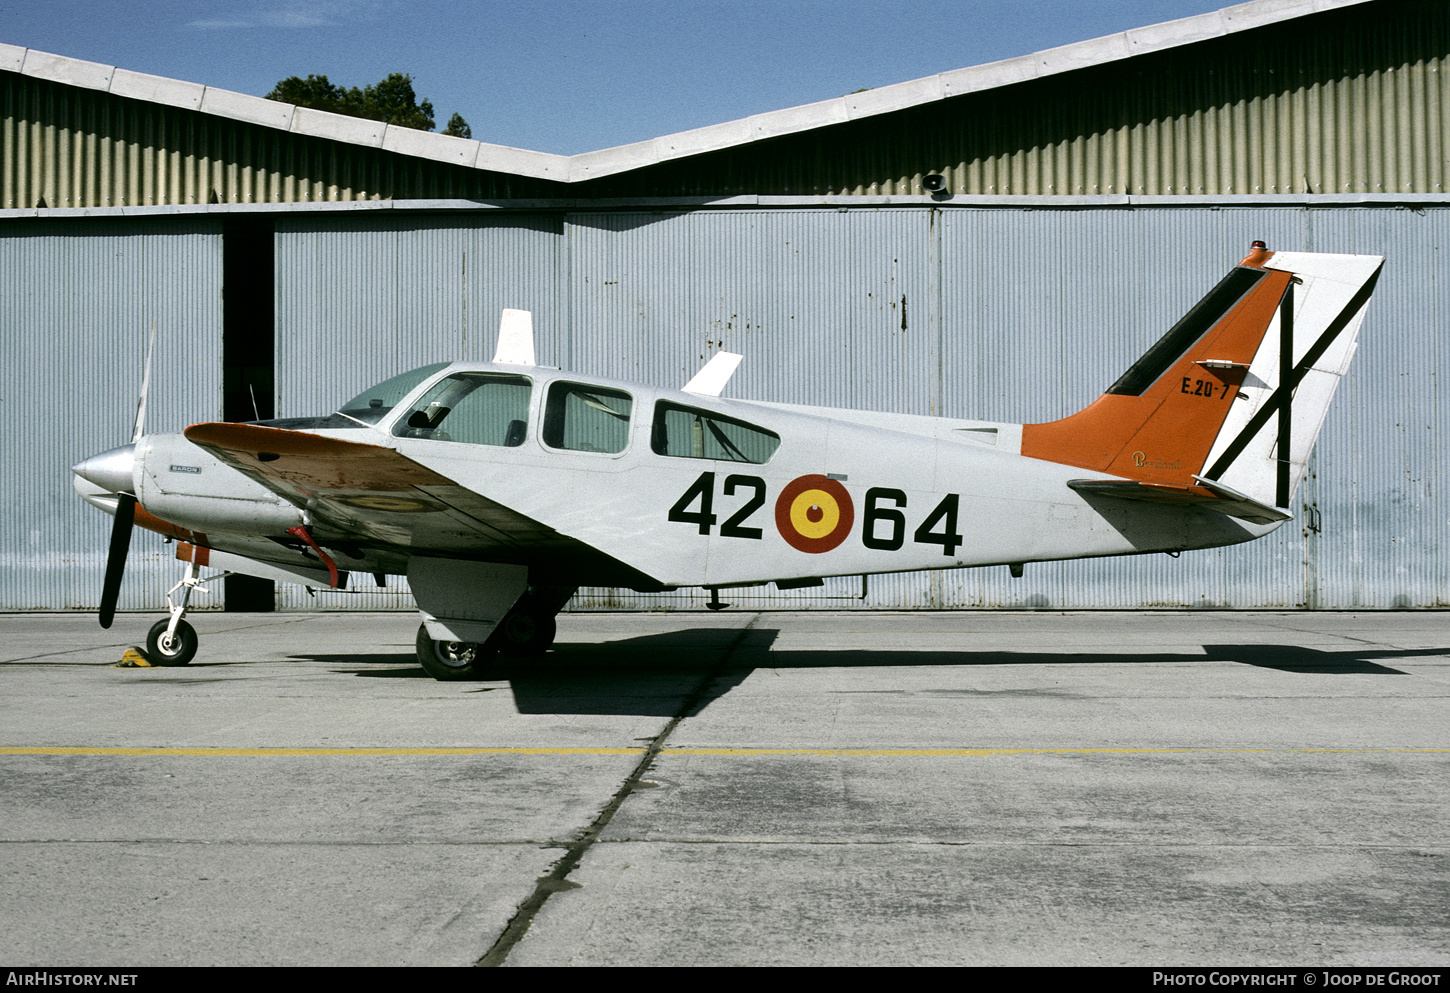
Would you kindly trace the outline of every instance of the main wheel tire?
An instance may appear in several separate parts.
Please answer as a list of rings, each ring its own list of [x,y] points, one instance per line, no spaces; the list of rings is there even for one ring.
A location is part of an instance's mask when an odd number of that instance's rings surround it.
[[[537,657],[543,655],[552,644],[556,635],[557,626],[554,616],[540,614],[525,604],[521,605],[505,617],[491,641],[500,653],[512,657]]]
[[[438,641],[430,638],[425,624],[420,626],[416,639],[416,651],[419,662],[428,674],[441,681],[453,681],[479,678],[483,666],[490,656],[479,644],[464,642]]]
[[[148,632],[147,643],[147,656],[155,666],[185,666],[193,659],[198,647],[198,637],[190,624],[183,620],[178,623],[174,637],[170,641],[163,644],[169,623],[169,618],[157,622]]]

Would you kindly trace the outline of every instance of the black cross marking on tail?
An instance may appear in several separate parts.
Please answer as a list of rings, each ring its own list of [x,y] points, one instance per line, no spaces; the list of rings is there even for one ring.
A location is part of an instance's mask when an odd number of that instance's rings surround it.
[[[1307,373],[1355,316],[1364,308],[1373,292],[1383,267],[1382,263],[1306,353],[1301,361],[1286,376],[1292,357],[1292,312],[1288,319],[1289,335],[1285,337],[1282,330],[1285,323],[1281,317],[1281,372],[1280,383],[1271,397],[1256,413],[1205,475],[1207,479],[1218,480],[1272,417],[1278,413],[1280,420],[1278,481],[1277,496],[1281,508],[1288,502],[1287,490],[1289,473],[1288,450],[1289,411],[1294,391]],[[1291,301],[1293,283],[1285,295],[1285,301]]]

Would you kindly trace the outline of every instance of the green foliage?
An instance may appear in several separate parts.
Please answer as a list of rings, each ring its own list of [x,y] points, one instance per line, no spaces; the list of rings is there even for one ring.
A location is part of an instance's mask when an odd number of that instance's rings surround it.
[[[456,112],[450,118],[447,127],[440,133],[462,138],[472,138],[471,128],[463,117]]]
[[[418,101],[410,74],[392,73],[382,80],[363,89],[338,86],[331,83],[325,75],[292,76],[279,82],[265,98],[319,110],[383,122],[388,124],[429,131],[435,127],[434,108],[429,100]],[[443,133],[463,137],[471,137],[471,129],[461,115],[454,113]]]

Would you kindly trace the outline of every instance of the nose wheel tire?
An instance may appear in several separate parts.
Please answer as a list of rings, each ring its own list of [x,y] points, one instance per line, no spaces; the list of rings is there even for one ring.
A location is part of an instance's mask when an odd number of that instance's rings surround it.
[[[428,634],[426,625],[420,625],[416,639],[416,651],[419,662],[428,674],[441,681],[453,681],[479,678],[492,653],[485,651],[476,643],[433,640]]]
[[[165,637],[170,619],[163,619],[151,627],[147,639],[147,656],[153,664],[161,666],[185,666],[193,659],[198,647],[198,638],[192,626],[183,620],[178,623],[175,634],[168,642]]]

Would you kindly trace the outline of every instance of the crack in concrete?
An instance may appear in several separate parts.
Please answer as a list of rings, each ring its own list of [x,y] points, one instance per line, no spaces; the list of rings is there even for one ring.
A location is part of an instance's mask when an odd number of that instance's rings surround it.
[[[714,680],[727,668],[729,661],[759,620],[758,612],[742,627],[714,666],[709,669],[682,703],[678,711],[649,745],[639,761],[609,802],[579,838],[568,845],[566,852],[549,873],[537,880],[535,890],[523,902],[490,950],[474,964],[479,967],[497,967],[502,965],[515,945],[525,936],[534,919],[552,894],[580,887],[566,878],[579,864],[601,835],[628,796],[638,789],[644,775],[663,749],[666,741],[683,719],[695,709]]]

